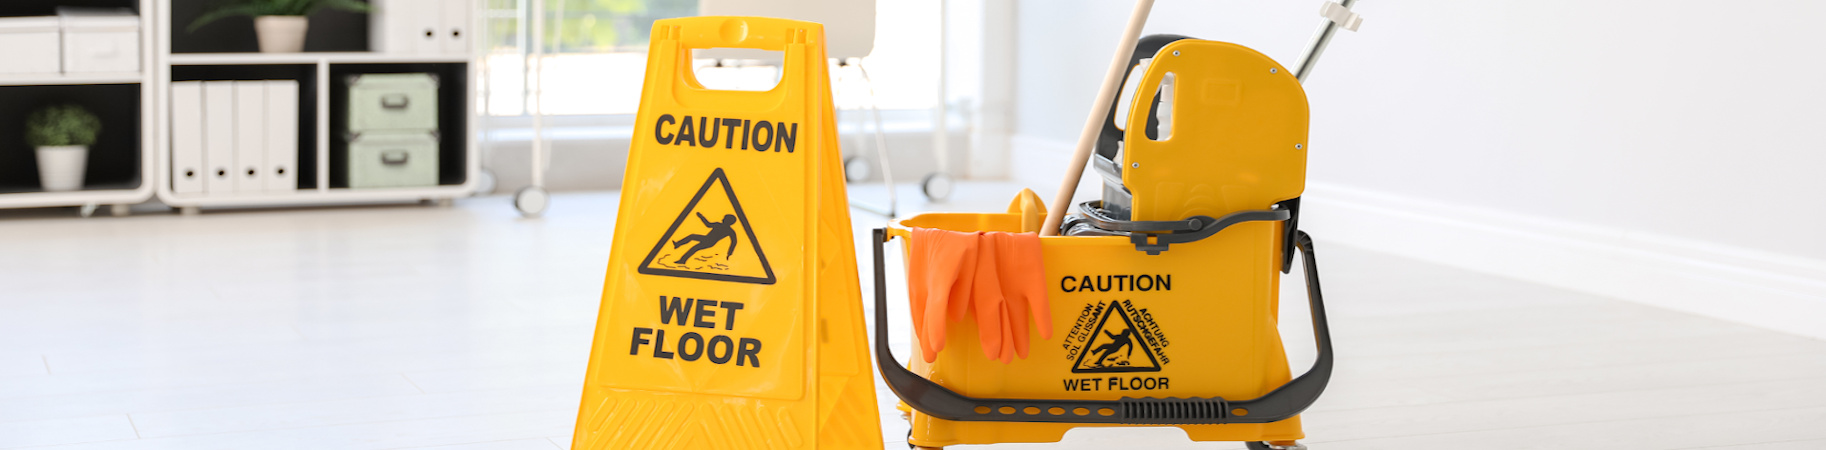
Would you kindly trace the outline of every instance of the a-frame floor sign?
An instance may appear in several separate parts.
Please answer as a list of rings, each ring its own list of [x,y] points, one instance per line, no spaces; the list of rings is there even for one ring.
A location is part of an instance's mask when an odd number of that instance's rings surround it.
[[[825,57],[823,27],[815,23],[770,18],[698,17],[655,21],[645,81],[624,181],[600,309],[572,449],[881,449],[883,443],[862,314],[862,302]],[[722,91],[706,89],[691,73],[691,49],[721,47],[746,48],[784,52],[780,84],[768,91]]]

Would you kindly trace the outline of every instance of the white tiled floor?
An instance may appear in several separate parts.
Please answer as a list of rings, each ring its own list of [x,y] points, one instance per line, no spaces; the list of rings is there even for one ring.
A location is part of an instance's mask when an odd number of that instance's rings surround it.
[[[67,211],[0,211],[0,448],[48,446],[77,449],[317,449],[340,448],[548,449],[568,447],[617,202],[614,193],[559,194],[545,219],[520,219],[502,197],[463,200],[453,208],[408,206],[224,212],[191,217],[152,213],[125,218],[73,219]],[[1332,387],[1304,419],[1314,449],[1451,448],[1826,448],[1826,342],[1327,244],[1320,233],[1319,252],[1339,357]],[[1231,443],[1189,443],[1174,429],[1083,429],[1057,445],[1015,445],[1008,448],[1242,448]],[[988,184],[967,186],[971,196],[948,209],[998,210],[1016,187]],[[885,389],[881,393],[887,447],[899,449],[904,431]],[[1296,343],[1304,331],[1292,319],[1285,333]],[[858,185],[856,197],[878,197],[881,189]],[[859,229],[882,220],[856,211]],[[1303,317],[1299,301],[1290,301],[1287,317]],[[1310,353],[1294,343],[1296,361]]]

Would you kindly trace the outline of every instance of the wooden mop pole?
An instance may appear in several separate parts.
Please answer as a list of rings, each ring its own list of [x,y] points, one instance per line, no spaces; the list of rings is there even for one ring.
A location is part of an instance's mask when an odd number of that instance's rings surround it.
[[[1130,69],[1127,64],[1153,5],[1154,0],[1137,0],[1127,25],[1121,37],[1103,83],[1091,107],[1072,160],[1054,200],[1049,206],[1049,211],[1040,232],[1042,236],[1054,236],[1059,234],[1060,225],[1070,206],[1079,181],[1094,149],[1096,139],[1100,131],[1101,122],[1107,118],[1115,98],[1119,94],[1124,73]]]

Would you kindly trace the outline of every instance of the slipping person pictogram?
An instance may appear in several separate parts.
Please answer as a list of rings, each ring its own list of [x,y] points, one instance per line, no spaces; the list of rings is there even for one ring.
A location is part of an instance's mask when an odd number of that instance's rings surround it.
[[[700,251],[713,247],[719,242],[725,239],[729,240],[728,248],[723,255],[725,260],[734,255],[738,241],[733,229],[737,218],[732,214],[725,214],[720,222],[711,222],[700,213],[695,213],[697,218],[711,231],[705,234],[694,234],[671,243],[675,249],[685,243],[694,241],[698,244],[688,250],[673,263],[676,264],[685,264],[688,259]]]
[[[1110,359],[1118,351],[1127,349],[1120,365],[1127,365],[1128,359],[1133,357],[1133,343],[1134,329],[1125,329],[1119,334],[1112,334],[1107,331],[1101,332],[1113,340],[1092,350],[1092,354],[1101,354],[1093,359],[1096,366],[1110,366]]]
[[[1159,360],[1153,349],[1141,342],[1141,337],[1129,315],[1117,304],[1112,304],[1103,310],[1095,331],[1085,343],[1087,349],[1079,355],[1072,369],[1073,373],[1134,372],[1156,372],[1161,370]],[[1110,331],[1119,327],[1119,332]]]
[[[678,214],[637,269],[642,274],[772,285],[776,279],[750,223],[725,172],[721,168],[715,169]],[[709,218],[720,216],[715,222]]]

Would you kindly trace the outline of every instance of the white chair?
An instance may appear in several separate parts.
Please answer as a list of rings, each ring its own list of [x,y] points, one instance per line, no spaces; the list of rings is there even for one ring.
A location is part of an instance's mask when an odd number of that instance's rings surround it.
[[[854,67],[869,91],[869,97],[874,98],[873,85],[860,60],[872,53],[875,38],[876,4],[874,0],[699,0],[699,14],[707,16],[764,16],[816,22],[825,25],[827,56],[836,61],[839,69],[834,75],[833,84],[841,84],[845,77],[844,68]],[[888,205],[884,208],[860,202],[853,203],[857,207],[890,217],[897,215],[897,203],[879,110],[872,101],[870,107],[875,127],[875,147],[888,195]],[[693,57],[705,59],[755,61],[768,65],[778,64],[780,53],[747,49],[709,49],[698,51]],[[860,156],[852,155],[844,159],[846,177],[852,182],[866,178],[870,167]]]
[[[870,56],[875,39],[876,3],[872,0],[699,0],[699,14],[706,16],[753,16],[774,17],[815,22],[825,25],[827,56],[840,61]],[[767,60],[760,54],[773,52],[745,51],[741,49],[716,49],[699,53],[698,57],[720,59],[750,59]]]

